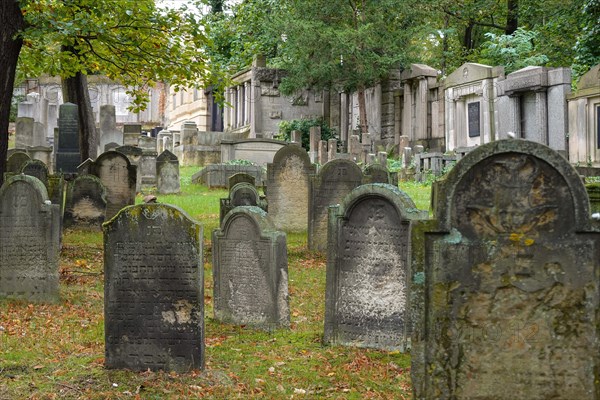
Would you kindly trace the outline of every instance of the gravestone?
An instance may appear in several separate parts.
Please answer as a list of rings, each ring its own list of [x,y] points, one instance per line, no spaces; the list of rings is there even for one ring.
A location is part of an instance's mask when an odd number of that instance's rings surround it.
[[[6,171],[14,173],[20,173],[22,168],[25,163],[31,160],[31,158],[26,152],[16,151],[8,157]]]
[[[36,178],[26,175],[16,175],[9,178],[0,189],[0,297],[30,301],[51,302],[59,300],[59,245],[60,239],[59,222],[60,218],[58,205],[50,204],[45,186]]]
[[[264,172],[262,166],[252,165],[218,164],[212,164],[206,166],[200,171],[196,173],[192,176],[192,183],[203,184],[210,188],[217,187],[229,188],[229,178],[235,174],[242,173],[252,175],[257,183],[257,186],[262,186],[264,183]]]
[[[89,168],[89,173],[98,177],[106,189],[107,202],[105,220],[111,219],[123,207],[134,204],[135,200],[136,177],[137,173],[135,166],[131,164],[126,156],[116,151],[111,151],[101,154]]]
[[[220,199],[220,226],[222,226],[223,221],[227,213],[236,207],[241,206],[257,206],[267,212],[266,202],[261,197],[255,186],[246,182],[240,182],[230,189],[228,198],[224,198]]]
[[[157,186],[157,158],[158,154],[156,150],[156,139],[142,135],[138,138],[139,146],[142,150],[142,155],[139,163],[138,174],[141,175],[141,180],[142,188],[149,188]]]
[[[105,362],[107,368],[125,368],[138,371],[157,370],[184,372],[194,369],[202,369],[204,364],[204,311],[202,245],[202,227],[177,207],[161,204],[143,204],[128,207],[120,211],[115,218],[104,224],[105,302]]]
[[[77,167],[80,163],[79,140],[78,106],[71,103],[64,103],[59,106],[58,135],[58,142],[56,145],[56,156],[55,172],[72,173],[77,172]]]
[[[597,278],[599,228],[592,234],[588,201],[584,186],[575,169],[560,155],[544,145],[523,140],[501,140],[479,146],[460,160],[443,181],[434,185],[432,195],[435,220],[414,224],[412,233],[411,309],[415,323],[412,338],[411,372],[415,399],[547,399],[598,399],[599,364],[598,331],[599,282]]]
[[[245,173],[237,173],[229,177],[228,182],[228,187],[229,189],[233,188],[236,184],[244,182],[246,183],[250,183],[251,185],[256,186],[256,181],[255,177],[249,174]]]
[[[125,146],[120,146],[114,149],[116,151],[127,156],[131,164],[135,166],[137,170],[136,179],[136,193],[141,191],[142,183],[142,176],[140,172],[140,168],[143,151],[142,149],[136,146],[128,145],[123,145]]]
[[[161,194],[165,194],[180,193],[179,165],[179,162],[176,156],[168,150],[164,150],[156,159],[157,183],[157,191]]]
[[[301,232],[307,230],[309,177],[315,173],[315,167],[311,164],[306,150],[300,146],[291,145],[281,148],[274,156],[273,163],[267,164],[267,199],[269,206],[269,214],[276,228],[288,232]]]
[[[367,184],[358,187],[348,194],[340,204],[329,209],[329,230],[325,301],[324,343],[375,348],[391,351],[405,351],[409,342],[410,332],[409,309],[408,305],[410,221],[420,218],[427,218],[427,211],[419,211],[409,196],[397,188],[387,184]]]
[[[310,181],[308,227],[308,241],[309,249],[316,251],[325,251],[327,246],[328,206],[340,203],[344,197],[354,189],[362,184],[363,176],[361,169],[355,162],[343,159],[337,159],[329,162],[324,165],[316,176],[313,176]]]
[[[18,148],[25,148],[30,146],[34,146],[35,141],[34,136],[34,118],[28,117],[17,117],[15,124],[15,146]],[[36,146],[40,144],[35,144]]]
[[[100,229],[105,218],[107,199],[106,189],[98,177],[91,175],[80,175],[68,184],[64,218],[63,219],[65,227],[75,226],[92,229]]]
[[[290,321],[288,287],[288,272],[286,242],[286,237],[284,233],[277,231],[265,212],[258,207],[242,206],[237,207],[226,216],[221,230],[213,231],[213,257],[214,307],[215,319],[223,322],[242,325],[247,325],[266,330],[289,327]]]
[[[49,179],[49,173],[48,168],[42,161],[38,160],[29,160],[24,163],[22,167],[20,172],[23,174],[35,177],[43,183],[46,188],[48,187]]]
[[[128,123],[123,125],[123,145],[128,146],[137,146],[139,137],[142,133],[142,128],[141,124],[133,123]]]
[[[385,183],[393,185],[393,181],[388,170],[381,164],[369,164],[364,170],[364,179],[365,183]]]
[[[100,153],[123,145],[123,133],[116,128],[116,113],[114,105],[105,104],[100,106],[100,140],[99,145]],[[117,144],[115,145],[108,146],[112,143]]]

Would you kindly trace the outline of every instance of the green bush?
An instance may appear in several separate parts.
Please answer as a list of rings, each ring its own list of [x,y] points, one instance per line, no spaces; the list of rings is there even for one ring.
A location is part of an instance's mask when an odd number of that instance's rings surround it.
[[[295,130],[302,132],[302,145],[306,150],[310,150],[310,127],[321,126],[321,140],[327,140],[337,138],[337,136],[334,129],[330,128],[326,122],[321,118],[315,118],[313,119],[299,119],[287,121],[282,121],[279,125],[279,133],[277,136],[278,139],[287,141],[291,141],[291,132]]]

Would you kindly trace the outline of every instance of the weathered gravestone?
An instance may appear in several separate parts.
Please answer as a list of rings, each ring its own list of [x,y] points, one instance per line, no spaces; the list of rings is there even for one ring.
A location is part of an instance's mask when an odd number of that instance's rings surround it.
[[[490,400],[595,399],[599,399],[600,360],[598,326],[599,280],[598,233],[590,233],[589,206],[584,186],[574,168],[559,154],[540,144],[521,140],[502,140],[479,146],[459,161],[446,178],[433,188],[434,221],[415,224],[412,236],[411,307],[415,320],[412,342],[412,378],[415,399],[469,399]]]
[[[252,165],[218,164],[212,164],[206,166],[192,176],[192,183],[203,184],[209,187],[229,187],[229,178],[234,175],[241,173],[252,175],[257,183],[258,186],[262,186],[264,181],[263,176],[264,174],[262,166]]]
[[[266,200],[265,202],[260,196],[258,191],[254,185],[246,182],[240,182],[230,189],[228,198],[224,198],[220,199],[220,226],[222,226],[223,221],[227,213],[236,207],[241,206],[257,206],[267,212]]]
[[[106,367],[111,368],[124,368],[141,371],[148,370],[170,370],[180,372],[204,368],[204,312],[202,246],[202,227],[177,207],[161,204],[144,204],[128,207],[120,211],[115,218],[104,224],[105,306],[105,343]]]
[[[123,145],[123,133],[116,128],[116,110],[114,105],[105,104],[100,106],[100,124],[99,128],[100,132],[100,136],[99,147],[100,153],[111,149],[111,147],[107,148],[111,143],[117,144],[113,148]]]
[[[57,301],[59,297],[59,279],[58,268],[60,235],[59,224],[59,205],[50,204],[45,186],[36,178],[25,175],[17,175],[9,178],[0,189],[0,297],[22,299],[29,301]]]
[[[63,220],[65,227],[76,226],[93,229],[100,229],[105,217],[107,203],[106,196],[106,189],[98,177],[91,175],[80,175],[69,183],[67,191],[65,211]]]
[[[344,197],[354,189],[362,184],[363,176],[361,169],[355,162],[343,159],[337,159],[329,162],[324,165],[316,176],[311,177],[310,183],[309,200],[308,231],[308,241],[309,249],[318,251],[322,251],[326,250],[327,244],[328,207],[340,203]]]
[[[179,162],[176,156],[171,152],[165,149],[156,159],[157,187],[157,193],[164,194],[180,193],[179,165]]]
[[[289,307],[286,238],[285,234],[276,230],[266,213],[258,207],[240,206],[228,213],[223,222],[223,229],[213,231],[213,266],[214,288],[214,306],[215,318],[224,322],[251,326],[267,330],[289,326],[290,320]]]
[[[143,189],[151,188],[157,186],[157,158],[158,154],[156,150],[157,147],[155,138],[148,137],[143,135],[139,137],[139,147],[143,150],[138,169],[138,173],[141,177],[142,190]]]
[[[95,162],[90,162],[86,168],[88,173],[98,177],[106,189],[107,202],[105,219],[108,220],[114,216],[123,207],[134,204],[135,200],[135,194],[137,170],[135,166],[131,164],[126,156],[116,151],[109,151],[100,155]]]
[[[267,165],[267,199],[269,206],[269,214],[276,228],[288,232],[299,232],[306,231],[308,223],[308,205],[309,179],[315,172],[315,166],[311,164],[308,154],[304,148],[294,145],[289,145],[282,148],[274,155],[273,162]]]
[[[20,151],[16,151],[8,157],[7,162],[6,172],[19,173],[26,162],[31,160],[31,157],[27,153]]]
[[[232,189],[236,184],[244,182],[246,183],[250,183],[251,185],[256,186],[256,181],[255,177],[249,174],[245,173],[236,173],[228,178],[228,189]]]
[[[127,157],[131,164],[135,166],[137,171],[136,176],[136,193],[141,191],[142,185],[142,176],[140,172],[141,161],[143,153],[142,149],[136,146],[128,145],[123,145],[125,146],[120,146],[114,149],[116,151],[127,156]]]
[[[23,174],[35,177],[43,183],[46,188],[48,187],[49,177],[49,173],[48,168],[42,161],[38,160],[29,160],[24,163],[22,167],[20,172]]]
[[[409,196],[397,188],[387,184],[366,184],[354,189],[340,204],[329,209],[329,225],[324,336],[325,343],[403,351],[408,347],[410,335],[409,310],[408,306],[410,221],[427,217],[427,211],[419,211]]]
[[[386,183],[394,186],[398,186],[398,172],[391,172],[382,164],[370,164],[364,168],[364,183]]]
[[[77,167],[80,163],[79,138],[78,106],[72,103],[64,103],[59,106],[58,135],[58,142],[56,145],[56,164],[55,172],[72,173],[77,172]]]

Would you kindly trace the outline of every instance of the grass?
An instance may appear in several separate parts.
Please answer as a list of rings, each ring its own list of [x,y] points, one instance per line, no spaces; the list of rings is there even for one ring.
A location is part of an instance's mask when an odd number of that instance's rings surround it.
[[[176,399],[199,398],[222,399],[245,398],[282,399],[299,398],[366,399],[410,399],[410,359],[408,355],[392,352],[322,345],[326,260],[323,254],[308,251],[306,234],[288,235],[288,250],[291,329],[269,333],[217,322],[212,317],[212,275],[208,235],[218,224],[218,199],[227,195],[225,190],[213,190],[190,184],[190,175],[198,169],[182,168],[182,194],[170,196],[157,196],[160,202],[178,205],[205,226],[205,294],[206,369],[185,374],[161,372],[134,372],[126,370],[109,370],[104,368],[103,264],[102,232],[65,231],[60,261],[60,279],[61,301],[56,304],[30,304],[26,302],[0,301],[0,399]],[[401,188],[409,193],[420,208],[428,208],[428,187],[415,184],[401,184]]]

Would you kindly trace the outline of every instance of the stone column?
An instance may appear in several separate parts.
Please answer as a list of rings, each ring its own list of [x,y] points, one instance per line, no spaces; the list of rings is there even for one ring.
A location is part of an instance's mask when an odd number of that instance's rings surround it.
[[[328,141],[323,140],[319,140],[318,147],[318,162],[320,165],[324,165],[328,161],[327,142]]]
[[[549,144],[548,131],[548,112],[547,95],[545,90],[535,92],[536,106],[536,127],[537,131],[536,136],[539,137],[539,142],[543,144],[548,145]]]
[[[457,147],[464,147],[468,145],[468,135],[466,121],[466,110],[464,98],[460,98],[455,102],[456,108],[455,120],[456,134],[456,143]]]
[[[262,114],[261,99],[261,92],[260,81],[251,82],[251,107],[250,128],[250,137],[255,138],[261,136],[262,138],[262,125],[261,118]]]
[[[348,111],[349,103],[348,94],[342,91],[340,94],[341,99],[340,104],[340,140],[345,141],[343,142],[348,142],[349,138],[348,132],[349,122],[349,115]]]
[[[312,163],[317,162],[318,153],[319,149],[319,142],[321,139],[321,128],[317,126],[310,128],[310,142],[309,157]]]
[[[427,115],[428,117],[427,108],[427,87],[428,87],[426,78],[420,78],[418,81],[418,85],[416,94],[415,109],[415,137],[418,139],[427,139]]]
[[[403,130],[403,135],[408,136],[410,141],[413,141],[417,138],[412,129],[412,116],[413,110],[412,106],[413,102],[412,95],[412,89],[410,83],[407,81],[404,85],[404,103],[402,119]]]
[[[244,87],[244,105],[245,109],[244,116],[244,125],[248,125],[250,123],[251,103],[251,90],[250,83],[251,82],[247,81],[243,83]]]
[[[329,139],[328,142],[328,160],[330,161],[335,159],[336,158],[337,150],[337,140],[335,139]]]

